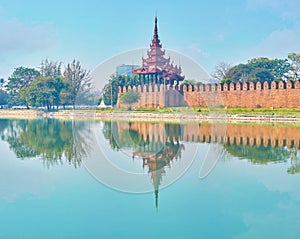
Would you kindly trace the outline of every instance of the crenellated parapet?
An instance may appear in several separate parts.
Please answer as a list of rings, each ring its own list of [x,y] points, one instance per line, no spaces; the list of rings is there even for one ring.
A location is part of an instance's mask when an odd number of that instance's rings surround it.
[[[232,83],[234,82],[229,83],[209,84],[189,85],[185,85],[175,86],[165,85],[165,88],[169,90],[170,89],[176,90],[184,92],[207,92],[230,91],[241,91],[266,90],[289,89],[300,89],[300,84],[299,80],[295,81],[290,81],[290,80],[286,82],[284,81],[278,81],[280,82],[274,81],[270,82],[266,81],[262,83],[260,82],[242,82]],[[130,89],[137,90],[140,92],[159,92],[163,90],[164,85],[160,84],[152,84],[146,85],[144,85],[119,87],[119,91],[120,93],[128,91]]]
[[[192,88],[184,87],[182,89],[182,93],[189,106],[220,106],[231,107],[254,108],[261,108],[259,107],[267,108],[271,107],[282,108],[300,108],[300,83],[298,79],[297,81],[274,81],[270,82],[266,81],[262,83],[260,82],[244,82],[230,83],[208,84],[201,84]]]
[[[229,83],[209,84],[202,84],[193,86],[189,85],[190,86],[185,86],[185,85],[181,87],[182,91],[191,92],[191,91],[200,92],[205,92],[226,91],[239,91],[260,90],[264,90],[285,89],[299,89],[300,85],[300,84],[299,80],[294,82],[295,81],[290,81],[284,82],[286,81],[278,81],[280,82],[274,81],[270,82],[266,81],[262,83],[260,82],[240,82],[234,83],[232,82],[228,84]]]

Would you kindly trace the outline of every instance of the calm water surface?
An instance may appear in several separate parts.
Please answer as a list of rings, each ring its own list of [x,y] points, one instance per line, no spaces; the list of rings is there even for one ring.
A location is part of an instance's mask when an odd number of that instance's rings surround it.
[[[230,125],[190,124],[182,125],[158,123],[118,122],[75,122],[50,119],[36,120],[10,120],[0,119],[0,238],[171,238],[300,238],[300,154],[299,150],[300,128],[296,126],[248,125]],[[201,180],[201,167],[211,161],[209,175]],[[108,162],[113,167],[123,173],[119,175],[103,166]],[[124,173],[133,177],[123,177]]]

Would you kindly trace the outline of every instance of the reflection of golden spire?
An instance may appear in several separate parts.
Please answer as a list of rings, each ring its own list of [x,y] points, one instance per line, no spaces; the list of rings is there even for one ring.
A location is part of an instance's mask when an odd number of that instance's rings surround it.
[[[150,167],[152,165],[151,169],[149,166],[149,173],[151,173],[151,176],[154,188],[155,196],[155,205],[157,210],[158,208],[158,199],[159,187],[162,180],[163,173],[165,172],[163,168],[164,167],[160,168],[159,164],[160,164],[157,159],[155,159],[155,163],[151,164],[150,163]]]
[[[155,190],[155,203],[156,209],[158,212],[158,190],[159,189]]]
[[[153,151],[151,147],[147,149],[145,148],[144,147],[143,152],[133,152],[133,157],[137,156],[143,159],[143,169],[146,165],[148,168],[148,172],[151,176],[152,183],[154,188],[155,198],[155,206],[158,211],[158,201],[159,187],[162,181],[163,176],[165,173],[165,168],[166,166],[170,166],[170,162],[175,158],[181,157],[181,151],[184,150],[184,146],[179,143],[178,139],[176,144],[172,141],[172,137],[170,142],[165,142],[163,148],[158,152]]]
[[[142,159],[143,161],[142,167],[148,166],[148,173],[150,174],[154,190],[155,196],[155,205],[158,210],[158,200],[159,188],[162,181],[163,176],[165,173],[165,167],[168,166],[170,167],[170,162],[174,159],[181,158],[181,154],[184,149],[184,145],[180,144],[181,134],[181,129],[179,125],[166,125],[162,124],[162,127],[158,127],[152,128],[152,125],[148,123],[134,123],[126,125],[126,130],[138,132],[139,137],[136,137],[140,140],[135,144],[139,146],[134,150],[132,154],[132,158],[138,157]],[[151,128],[155,130],[150,131],[148,130]],[[158,136],[163,135],[163,138]]]

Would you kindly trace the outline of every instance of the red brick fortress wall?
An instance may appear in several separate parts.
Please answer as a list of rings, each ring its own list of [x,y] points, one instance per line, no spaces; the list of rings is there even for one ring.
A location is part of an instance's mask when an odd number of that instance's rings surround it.
[[[127,87],[119,88],[119,97],[122,92],[125,92],[130,89],[137,90],[140,94],[140,101],[132,105],[133,108],[151,108],[162,107],[191,106],[220,106],[231,107],[254,108],[300,108],[300,80],[296,81],[265,82],[263,84],[259,82],[241,83],[208,84],[204,85],[188,86],[175,87],[165,86],[165,91],[163,90],[163,86],[154,85],[131,87]],[[128,107],[128,105],[124,104],[118,99],[118,107]]]
[[[239,83],[209,84],[197,86],[183,86],[183,92],[184,98],[188,103],[189,106],[220,106],[231,107],[254,108],[268,108],[272,107],[277,108],[300,108],[300,82],[298,81],[293,82],[291,81],[286,82],[282,81],[278,82],[274,81],[270,83],[266,82],[262,83],[258,82],[258,83],[249,82],[251,83]]]
[[[131,105],[132,108],[148,108],[169,107],[188,106],[188,104],[185,100],[181,90],[174,86],[165,85],[158,85],[148,85],[128,87],[119,88],[117,107],[124,108],[130,107],[127,103],[126,105],[120,101],[120,95],[130,90],[136,90],[139,92],[140,98],[138,102]],[[165,91],[164,89],[165,86]]]

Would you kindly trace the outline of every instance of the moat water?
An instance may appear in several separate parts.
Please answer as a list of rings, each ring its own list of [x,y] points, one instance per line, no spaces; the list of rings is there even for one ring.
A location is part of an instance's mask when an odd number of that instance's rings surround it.
[[[219,124],[215,125],[204,123],[184,124],[150,123],[118,121],[111,122],[65,121],[51,119],[29,120],[12,120],[0,119],[0,238],[152,238],[298,238],[300,231],[300,149],[300,127],[296,125],[247,125]]]

